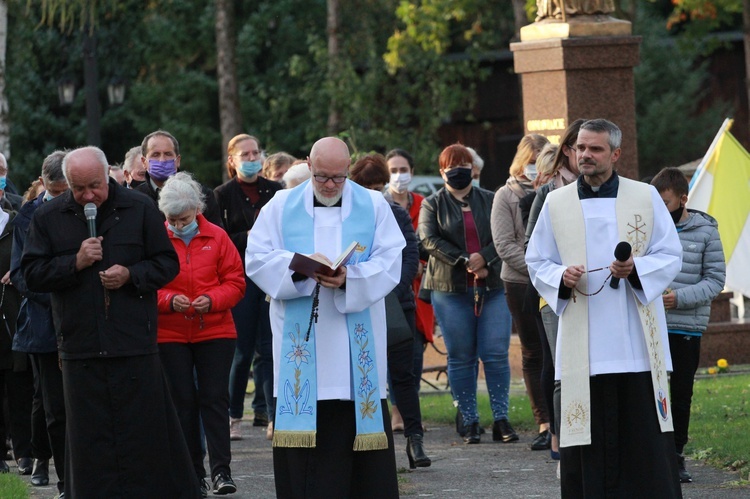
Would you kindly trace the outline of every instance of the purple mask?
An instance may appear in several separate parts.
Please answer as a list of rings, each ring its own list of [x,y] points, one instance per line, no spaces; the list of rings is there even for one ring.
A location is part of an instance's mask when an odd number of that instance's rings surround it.
[[[161,181],[165,180],[176,173],[175,159],[161,161],[153,159],[148,159],[149,167],[149,174],[154,180]]]

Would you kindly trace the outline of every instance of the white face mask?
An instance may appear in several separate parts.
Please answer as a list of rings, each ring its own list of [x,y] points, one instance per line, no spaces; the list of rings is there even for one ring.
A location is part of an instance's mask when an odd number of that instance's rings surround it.
[[[392,173],[390,177],[390,187],[394,192],[402,193],[406,191],[411,181],[412,177],[410,173]]]
[[[536,165],[534,164],[527,164],[524,169],[524,174],[530,181],[534,181],[537,176]]]

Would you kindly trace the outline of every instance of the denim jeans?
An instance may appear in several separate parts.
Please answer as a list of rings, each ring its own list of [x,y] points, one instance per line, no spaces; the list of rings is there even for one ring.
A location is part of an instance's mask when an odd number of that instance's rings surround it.
[[[474,287],[469,287],[465,293],[456,293],[432,291],[432,301],[437,320],[441,328],[448,353],[448,375],[454,396],[466,425],[479,421],[476,396],[477,388],[478,359],[482,359],[494,420],[507,420],[510,377],[510,368],[508,356],[511,327],[511,318],[502,288],[490,291],[480,290],[484,297],[483,309],[479,317],[475,317],[474,296]]]

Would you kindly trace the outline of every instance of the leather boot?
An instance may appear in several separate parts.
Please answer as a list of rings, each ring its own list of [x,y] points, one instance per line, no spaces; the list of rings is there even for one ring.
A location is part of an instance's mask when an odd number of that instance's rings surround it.
[[[45,459],[43,460],[39,459],[35,459],[31,476],[31,484],[35,486],[45,486],[49,484],[49,461]]]
[[[407,437],[407,444],[406,451],[409,462],[410,469],[414,469],[417,467],[429,467],[431,464],[431,459],[425,454],[423,442],[423,436],[418,434]]]
[[[480,437],[479,422],[475,422],[471,424],[471,425],[467,427],[467,433],[464,438],[464,442],[468,444],[480,444]]]

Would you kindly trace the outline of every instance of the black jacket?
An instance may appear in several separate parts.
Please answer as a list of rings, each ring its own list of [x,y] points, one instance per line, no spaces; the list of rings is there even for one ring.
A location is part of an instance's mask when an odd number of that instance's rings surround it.
[[[0,307],[2,311],[2,317],[0,317],[0,369],[24,370],[26,368],[25,355],[12,352],[12,341],[16,331],[16,320],[21,300],[20,295],[13,285],[0,285]],[[0,278],[10,269],[13,234],[13,221],[16,213],[10,210],[9,214],[10,218],[0,236]]]
[[[211,190],[202,184],[200,184],[202,193],[204,197],[205,207],[203,214],[206,219],[212,223],[221,227],[222,225],[219,209],[217,205]],[[148,172],[145,172],[145,181],[141,184],[137,186],[132,190],[145,194],[153,200],[158,210],[158,192],[153,188],[150,177]],[[161,214],[162,220],[166,220],[163,214]]]
[[[392,292],[395,292],[404,311],[413,310],[416,308],[415,297],[413,289],[413,282],[418,271],[419,261],[419,244],[408,212],[396,203],[391,201],[390,204],[392,211],[407,244],[402,251],[401,279]]]
[[[276,192],[282,189],[281,184],[258,176],[258,190],[260,199],[257,203],[251,204],[249,199],[245,195],[236,177],[215,188],[214,193],[224,228],[239,252],[244,265],[248,231],[252,228],[261,208],[273,197]]]
[[[34,292],[51,292],[53,317],[62,359],[103,358],[157,353],[157,314],[156,291],[175,278],[179,271],[179,261],[167,234],[162,218],[151,201],[141,194],[124,188],[110,178],[108,199],[99,207],[96,219],[97,233],[102,236],[103,260],[76,272],[76,256],[82,241],[89,237],[87,225],[82,206],[77,203],[69,191],[42,205],[34,214],[27,237],[21,263],[27,287]],[[107,291],[109,305],[105,305],[105,291],[97,274],[116,264],[128,267],[131,281],[119,289]]]
[[[461,204],[443,187],[422,202],[419,220],[419,233],[422,245],[430,255],[423,282],[424,289],[448,292],[465,292],[467,288],[467,273],[464,259],[469,257],[465,243],[465,231]],[[490,222],[493,193],[485,189],[474,187],[469,192],[468,199],[480,241],[481,248],[479,252],[485,259],[489,272],[485,282],[488,289],[499,289],[502,285],[500,278],[501,260],[498,256],[493,241]]]
[[[23,297],[19,311],[17,323],[17,330],[13,342],[13,351],[33,353],[51,353],[57,351],[57,341],[54,329],[51,308],[51,299],[49,293],[35,293],[28,290],[21,267],[21,259],[29,226],[34,213],[43,203],[44,192],[35,199],[24,204],[18,214],[13,221],[14,230],[13,235],[13,248],[11,262],[11,282]]]

